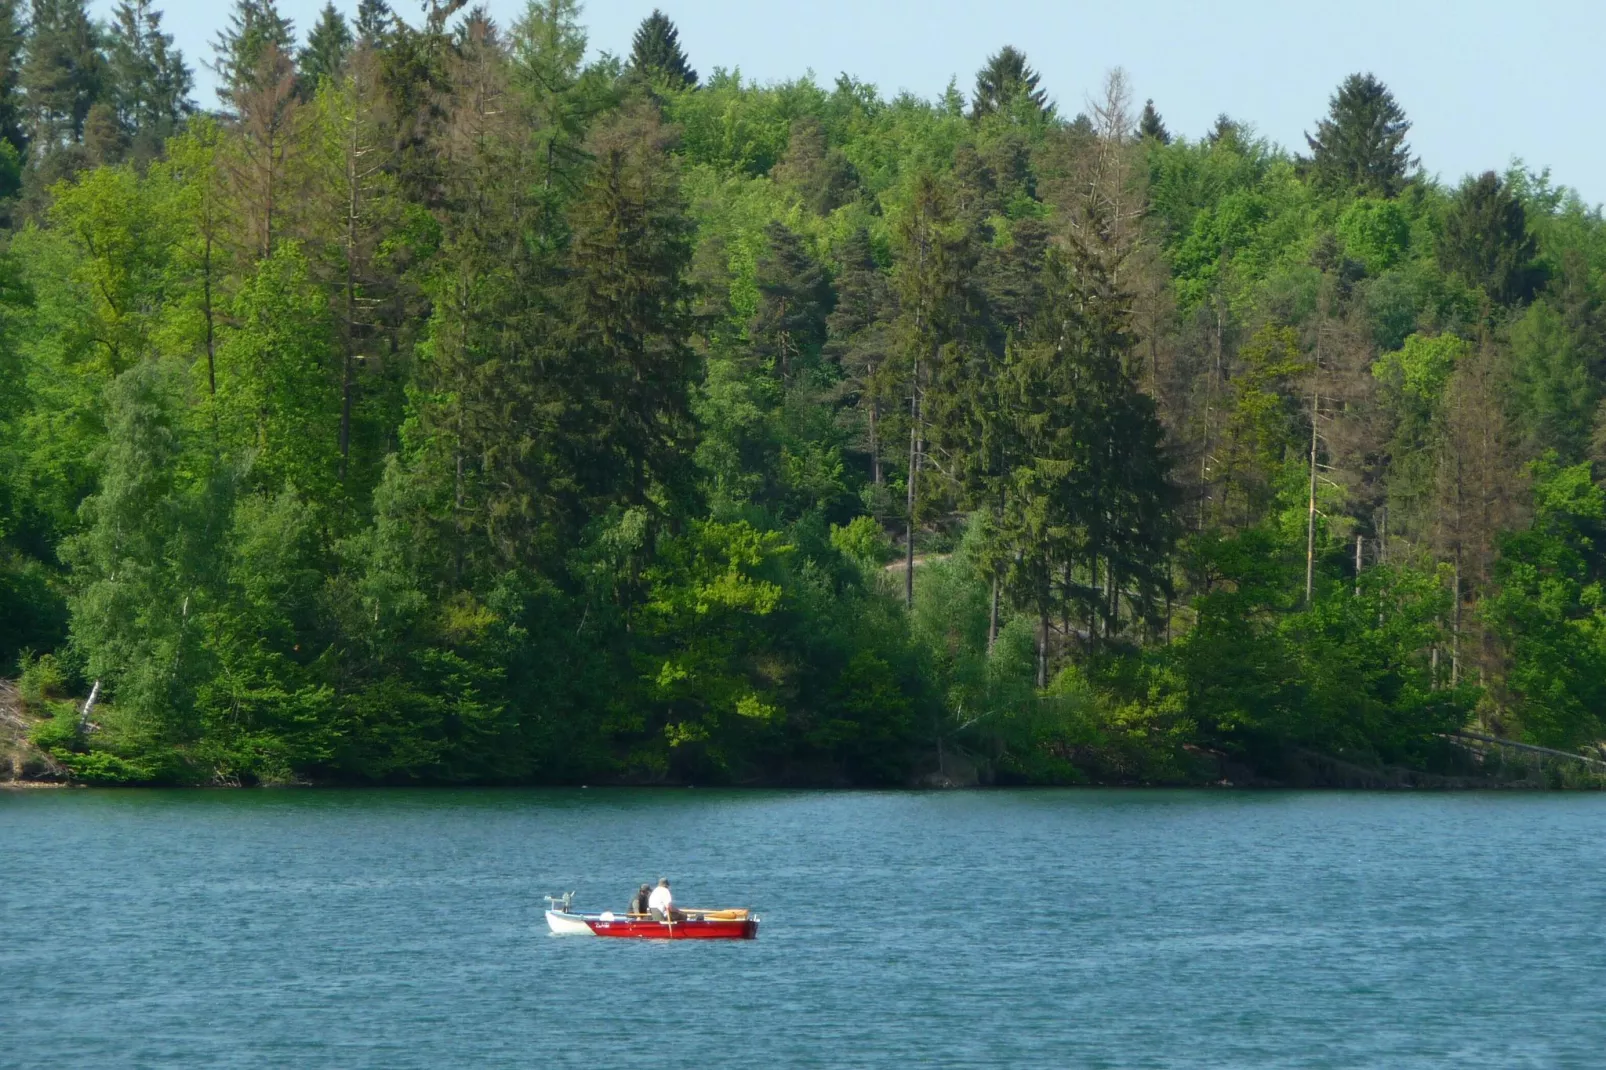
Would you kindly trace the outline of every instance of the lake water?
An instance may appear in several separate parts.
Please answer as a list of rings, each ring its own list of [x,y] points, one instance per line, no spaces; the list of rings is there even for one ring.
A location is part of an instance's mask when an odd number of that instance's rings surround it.
[[[682,791],[0,792],[0,1066],[678,1067],[1606,1067],[1606,798],[1594,795],[1145,792],[794,793]],[[666,873],[689,905],[754,905],[765,917],[757,942],[657,943],[548,936],[540,895],[577,889],[577,906],[622,910],[637,884]]]

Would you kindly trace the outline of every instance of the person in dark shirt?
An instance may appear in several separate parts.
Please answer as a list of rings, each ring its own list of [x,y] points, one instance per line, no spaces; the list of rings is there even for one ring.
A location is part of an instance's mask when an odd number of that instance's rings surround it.
[[[630,903],[629,914],[645,915],[649,913],[649,908],[648,904],[651,888],[649,884],[642,884]]]

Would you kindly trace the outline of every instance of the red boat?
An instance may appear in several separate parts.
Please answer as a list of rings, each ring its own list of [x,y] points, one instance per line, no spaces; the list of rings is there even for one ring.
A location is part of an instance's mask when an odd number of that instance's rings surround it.
[[[562,897],[547,897],[550,904],[545,917],[553,934],[645,939],[756,939],[760,919],[748,909],[706,909],[684,910],[684,920],[660,921],[645,915],[616,914],[609,911],[594,913],[572,910],[572,892]]]

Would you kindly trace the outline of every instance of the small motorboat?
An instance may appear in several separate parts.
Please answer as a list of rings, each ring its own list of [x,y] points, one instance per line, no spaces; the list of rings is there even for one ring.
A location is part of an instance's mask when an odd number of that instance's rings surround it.
[[[646,939],[756,939],[760,918],[748,909],[686,909],[684,920],[660,921],[646,915],[619,914],[609,911],[592,913],[573,910],[574,892],[560,896],[548,896],[547,922],[553,934]]]

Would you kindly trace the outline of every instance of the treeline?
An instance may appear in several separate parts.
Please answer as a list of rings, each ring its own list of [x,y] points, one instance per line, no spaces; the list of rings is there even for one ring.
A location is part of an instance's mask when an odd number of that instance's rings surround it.
[[[969,768],[1001,781],[1188,780],[1219,773],[1218,757],[1273,774],[1299,752],[1426,767],[1458,762],[1443,734],[1467,726],[1570,749],[1598,740],[1606,675],[1605,498],[1592,467],[1605,449],[1606,328],[1600,307],[1606,226],[1572,194],[1521,168],[1441,188],[1411,158],[1405,112],[1373,76],[1346,79],[1298,156],[1224,116],[1198,141],[1172,136],[1152,102],[1137,110],[1118,71],[1086,113],[1062,116],[1021,52],[1004,47],[977,73],[973,93],[887,99],[853,78],[756,86],[721,68],[700,79],[667,16],[645,19],[628,58],[587,56],[575,0],[535,0],[510,27],[451,0],[413,26],[365,0],[350,23],[330,5],[303,43],[269,0],[239,0],[214,48],[222,111],[195,108],[190,73],[152,9],[126,3],[102,26],[75,0],[37,0],[28,16],[0,6],[0,180],[7,225],[0,281],[0,664],[17,663],[28,700],[49,712],[35,739],[81,779],[129,782],[665,780],[890,784]],[[102,701],[84,719],[64,699],[99,682]]]

